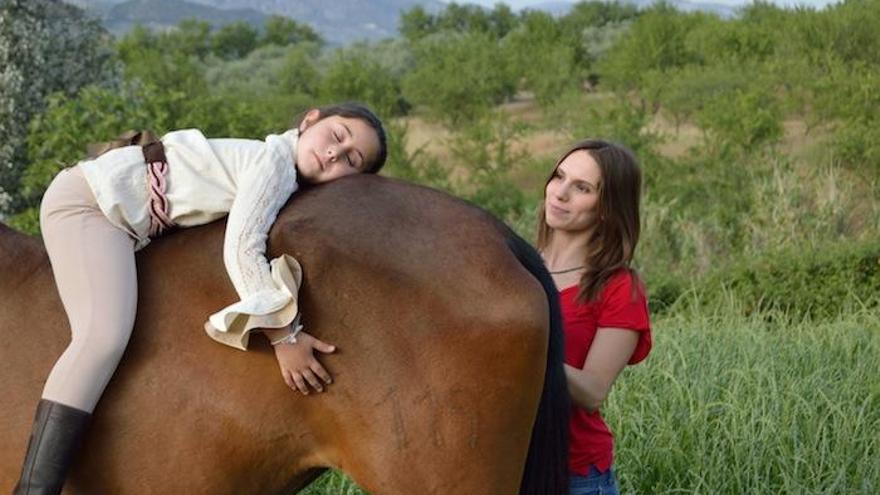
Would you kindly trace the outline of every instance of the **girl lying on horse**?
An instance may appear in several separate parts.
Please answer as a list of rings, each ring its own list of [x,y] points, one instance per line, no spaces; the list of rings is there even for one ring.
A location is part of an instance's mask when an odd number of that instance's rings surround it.
[[[16,494],[59,494],[78,444],[96,406],[125,349],[134,324],[137,305],[137,277],[134,253],[169,230],[205,224],[228,214],[223,251],[227,272],[241,300],[210,316],[206,328],[215,339],[245,349],[250,332],[261,331],[272,341],[285,383],[307,395],[310,386],[321,392],[331,379],[312,352],[333,352],[333,347],[301,331],[294,321],[297,300],[290,287],[278,282],[297,267],[294,260],[274,260],[271,266],[265,256],[267,235],[282,205],[304,184],[322,184],[351,174],[379,172],[387,155],[385,132],[379,119],[366,107],[350,103],[313,109],[292,130],[267,136],[264,141],[241,139],[208,139],[197,129],[177,130],[148,145],[120,147],[59,172],[45,193],[40,212],[41,229],[61,299],[70,322],[72,341],[51,370],[39,403]]]

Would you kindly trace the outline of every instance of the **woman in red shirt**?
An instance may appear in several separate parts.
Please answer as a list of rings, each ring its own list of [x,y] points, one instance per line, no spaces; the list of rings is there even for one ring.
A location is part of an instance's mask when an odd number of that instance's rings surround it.
[[[616,495],[618,491],[613,471],[613,437],[599,411],[616,378],[627,364],[635,364],[646,357],[651,347],[650,325],[644,286],[631,264],[640,233],[639,216],[641,173],[633,154],[621,146],[598,140],[587,140],[576,144],[561,156],[546,184],[544,200],[539,214],[537,247],[541,252],[559,290],[565,337],[565,367],[572,404],[570,424],[569,466],[571,478],[571,495]]]

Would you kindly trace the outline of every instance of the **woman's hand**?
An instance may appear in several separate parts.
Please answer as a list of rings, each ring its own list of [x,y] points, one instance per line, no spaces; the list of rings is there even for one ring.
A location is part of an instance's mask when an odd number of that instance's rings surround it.
[[[309,385],[318,392],[322,392],[326,386],[332,383],[331,377],[314,355],[314,351],[328,354],[335,351],[335,346],[326,343],[312,336],[302,330],[296,337],[297,342],[289,344],[285,343],[274,345],[275,354],[278,361],[282,376],[286,384],[291,388],[299,391],[304,395],[308,395],[310,391]]]

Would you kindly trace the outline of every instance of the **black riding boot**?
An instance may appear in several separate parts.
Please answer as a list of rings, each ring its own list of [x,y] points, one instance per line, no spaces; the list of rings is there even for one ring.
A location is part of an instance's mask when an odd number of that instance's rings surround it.
[[[60,493],[68,470],[91,417],[90,413],[52,401],[41,399],[38,405],[20,479],[13,491],[13,495],[56,495]]]

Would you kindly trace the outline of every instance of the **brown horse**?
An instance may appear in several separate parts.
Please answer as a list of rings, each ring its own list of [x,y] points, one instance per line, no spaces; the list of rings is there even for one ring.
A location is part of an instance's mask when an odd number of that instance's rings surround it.
[[[375,494],[549,494],[566,492],[565,438],[568,402],[562,370],[558,304],[554,287],[536,252],[487,213],[437,191],[375,176],[357,176],[299,193],[277,219],[267,243],[270,257],[289,252],[305,267],[301,306],[308,331],[338,347],[337,353],[320,358],[335,378],[327,393],[302,396],[285,387],[272,352],[262,337],[252,339],[251,350],[245,353],[213,342],[201,329],[207,315],[237,298],[222,264],[223,222],[184,230],[158,240],[138,254],[139,304],[136,326],[126,354],[95,413],[93,424],[67,483],[65,494],[292,494],[330,466],[344,470],[360,485]],[[9,493],[17,480],[35,408],[50,367],[69,341],[69,329],[41,241],[0,225],[0,404],[0,492]]]

